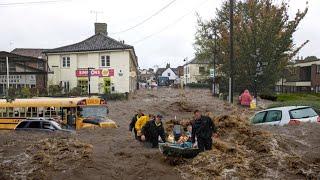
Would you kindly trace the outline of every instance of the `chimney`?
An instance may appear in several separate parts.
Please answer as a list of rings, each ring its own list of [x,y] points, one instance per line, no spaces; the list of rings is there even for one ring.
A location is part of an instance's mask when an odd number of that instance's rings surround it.
[[[95,34],[102,33],[106,35],[108,35],[107,28],[107,24],[105,23],[96,23],[94,24],[95,26]]]

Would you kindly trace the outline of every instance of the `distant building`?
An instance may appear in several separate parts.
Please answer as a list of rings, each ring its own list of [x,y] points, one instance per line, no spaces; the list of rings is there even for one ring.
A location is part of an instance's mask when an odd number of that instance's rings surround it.
[[[288,65],[284,72],[284,78],[281,79],[276,85],[275,91],[279,92],[288,92],[292,93],[299,92],[314,92],[319,93],[320,91],[320,59],[319,59],[315,57],[310,57],[303,59],[299,59],[292,63],[293,64]]]
[[[151,83],[151,81],[155,80],[155,74],[153,69],[149,68],[150,69],[143,69],[139,70],[139,82],[146,83]]]
[[[159,86],[167,86],[173,84],[177,82],[179,82],[181,74],[182,74],[183,77],[182,67],[175,68],[171,68],[170,65],[171,64],[167,64],[166,68],[158,68],[155,74]]]
[[[47,56],[49,68],[54,73],[49,75],[48,84],[51,85],[61,85],[66,93],[75,87],[81,87],[84,92],[88,92],[89,82],[88,75],[90,71],[90,87],[91,93],[97,94],[112,93],[122,93],[135,91],[137,87],[138,64],[138,60],[133,46],[125,44],[124,41],[118,41],[113,39],[108,36],[107,28],[107,24],[103,23],[95,23],[95,34],[87,39],[77,43],[57,48],[44,51]]]
[[[12,53],[1,51],[0,54],[0,95],[5,95],[7,88],[7,70],[6,57],[8,57],[9,65],[9,87],[11,88],[20,89],[24,87],[32,88],[36,89],[40,91],[46,89],[47,83],[47,77],[48,73],[47,64],[45,59],[27,56],[24,56]]]
[[[184,82],[185,84],[194,83],[201,83],[205,80],[209,78],[208,74],[206,72],[210,71],[209,70],[209,61],[207,60],[202,61],[197,58],[195,58],[190,61],[186,63],[183,67],[184,71]]]

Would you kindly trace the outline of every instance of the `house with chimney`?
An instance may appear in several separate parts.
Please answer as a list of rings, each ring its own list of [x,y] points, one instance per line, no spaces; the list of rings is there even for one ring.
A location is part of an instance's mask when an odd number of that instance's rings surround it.
[[[84,93],[89,91],[93,94],[118,93],[129,93],[135,91],[137,87],[138,64],[138,60],[133,46],[125,44],[124,41],[118,41],[108,36],[107,24],[103,23],[95,23],[95,34],[92,36],[84,40],[74,44],[43,51],[47,57],[48,65],[51,72],[48,76],[48,86],[53,85],[59,85],[63,88],[65,93],[76,87],[80,87]]]

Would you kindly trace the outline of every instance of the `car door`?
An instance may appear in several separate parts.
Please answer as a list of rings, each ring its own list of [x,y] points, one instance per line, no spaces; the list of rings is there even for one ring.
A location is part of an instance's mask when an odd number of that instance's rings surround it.
[[[260,112],[256,114],[255,115],[252,119],[251,122],[256,125],[260,125],[263,124],[265,117],[267,113],[267,111],[262,111],[264,112]]]
[[[268,110],[265,118],[263,124],[268,125],[280,125],[280,124],[282,117],[282,111],[280,110],[270,110],[269,112]]]

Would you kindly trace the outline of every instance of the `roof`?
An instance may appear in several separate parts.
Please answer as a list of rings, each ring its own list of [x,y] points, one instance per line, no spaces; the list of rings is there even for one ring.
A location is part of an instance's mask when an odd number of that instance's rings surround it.
[[[284,106],[282,107],[278,107],[267,109],[257,112],[257,113],[266,111],[275,110],[282,110],[280,111],[284,110],[289,111],[295,109],[304,108],[308,108],[311,106]]]
[[[88,38],[83,41],[73,44],[44,51],[44,53],[53,53],[72,52],[76,52],[91,51],[110,50],[130,49],[133,49],[133,46],[128,45],[111,38],[105,34],[101,33],[98,33]]]
[[[5,60],[7,56],[9,59],[9,61],[17,61],[21,62],[28,61],[46,61],[43,59],[41,59],[29,56],[19,55],[17,54],[4,51],[0,51],[0,60]]]
[[[162,75],[162,73],[168,68],[158,68],[156,72],[156,76]]]
[[[46,59],[46,57],[44,53],[42,52],[49,49],[33,48],[15,48],[11,53],[17,54],[19,55],[32,57],[37,58]]]
[[[185,65],[192,64],[210,64],[210,60],[206,59],[204,60],[200,60],[200,59],[196,57],[194,58],[185,64]]]
[[[31,107],[29,106],[36,107],[52,107],[50,106],[59,107],[76,107],[78,102],[85,99],[84,97],[78,97],[74,98],[45,98],[25,99],[16,99],[10,103],[6,102],[6,100],[4,99],[0,99],[0,107]]]

